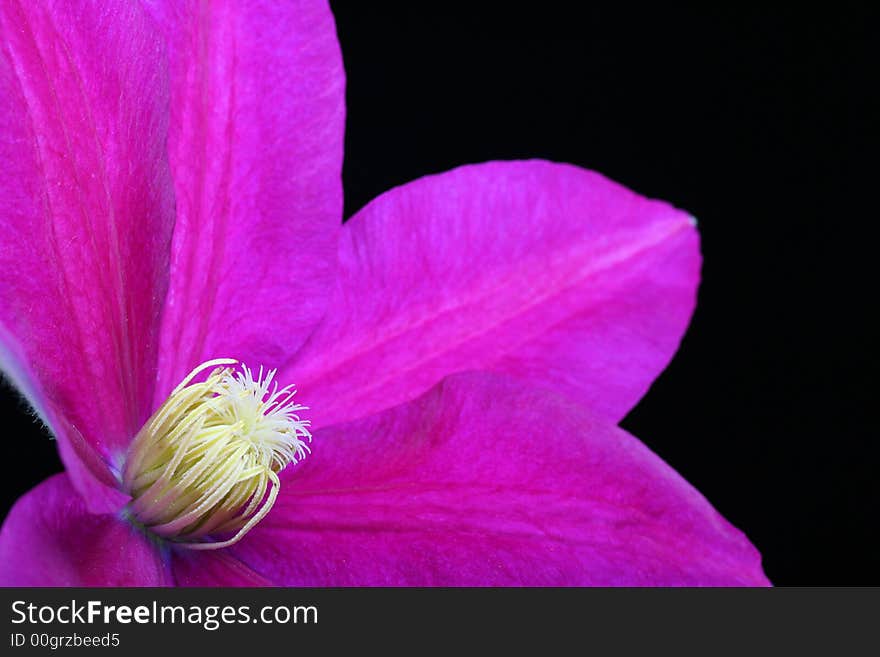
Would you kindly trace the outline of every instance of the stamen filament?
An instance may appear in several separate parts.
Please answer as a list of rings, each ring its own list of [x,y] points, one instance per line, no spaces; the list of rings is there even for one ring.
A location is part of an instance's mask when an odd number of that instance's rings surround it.
[[[280,488],[279,472],[290,463],[296,463],[310,453],[308,423],[296,414],[306,408],[294,402],[295,389],[293,385],[281,387],[274,381],[275,369],[264,374],[261,367],[255,380],[251,370],[231,359],[221,358],[202,363],[186,376],[135,437],[123,468],[123,487],[133,498],[127,509],[129,516],[149,531],[181,547],[198,550],[222,548],[235,543],[270,511]],[[203,382],[192,383],[199,373],[214,368]]]

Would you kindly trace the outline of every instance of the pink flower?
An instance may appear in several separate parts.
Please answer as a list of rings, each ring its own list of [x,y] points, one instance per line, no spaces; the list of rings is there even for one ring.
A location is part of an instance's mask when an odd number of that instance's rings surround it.
[[[331,12],[322,2],[154,2],[33,0],[0,4],[0,119],[3,207],[0,211],[0,364],[54,433],[65,468],[19,499],[0,530],[0,583],[8,585],[617,585],[767,585],[757,551],[702,496],[636,439],[615,426],[673,356],[693,309],[701,259],[694,222],[687,214],[576,167],[539,161],[485,163],[421,179],[382,195],[342,226],[341,169],[345,80]],[[284,393],[267,406],[272,389],[259,375],[226,360],[172,392],[199,363],[231,356],[247,364],[277,368],[276,381],[296,383],[306,412]]]

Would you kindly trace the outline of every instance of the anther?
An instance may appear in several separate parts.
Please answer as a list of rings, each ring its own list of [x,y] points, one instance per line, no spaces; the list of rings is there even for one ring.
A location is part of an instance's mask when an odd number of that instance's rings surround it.
[[[123,489],[133,497],[126,511],[132,520],[154,534],[182,547],[193,549],[219,549],[237,542],[270,511],[280,488],[278,473],[285,467],[306,457],[311,439],[308,420],[302,420],[296,413],[307,408],[293,402],[294,386],[279,387],[274,381],[275,369],[263,375],[262,367],[256,378],[248,367],[232,359],[216,359],[200,364],[177,387],[137,434],[129,450],[123,471]],[[199,373],[214,368],[203,382],[192,383]]]

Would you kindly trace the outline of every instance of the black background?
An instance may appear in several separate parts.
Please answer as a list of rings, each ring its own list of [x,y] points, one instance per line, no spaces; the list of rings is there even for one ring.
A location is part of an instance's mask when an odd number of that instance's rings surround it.
[[[868,232],[878,215],[869,198],[877,168],[869,156],[868,117],[877,117],[868,17],[855,11],[709,9],[694,13],[637,7],[574,7],[583,3],[490,4],[420,3],[399,6],[333,2],[347,73],[348,114],[344,173],[346,217],[389,187],[464,163],[536,156],[595,169],[646,195],[666,199],[698,216],[705,261],[696,316],[675,360],[623,423],[689,480],[763,552],[766,573],[775,584],[880,584],[880,564],[873,536],[878,520],[877,473],[880,463],[874,419],[875,327],[868,314],[877,305],[868,273],[877,257]],[[6,426],[2,516],[18,496],[61,467],[53,445],[9,389],[0,390],[0,414]]]

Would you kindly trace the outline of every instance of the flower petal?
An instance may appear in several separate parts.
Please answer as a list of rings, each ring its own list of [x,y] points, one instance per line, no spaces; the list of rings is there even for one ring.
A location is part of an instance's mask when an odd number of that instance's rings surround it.
[[[81,494],[89,510],[95,513],[110,513],[120,510],[130,498],[120,491],[108,466],[95,449],[65,417],[63,412],[47,397],[16,341],[0,323],[0,371],[6,374],[12,383],[32,405],[37,416],[48,427],[55,427],[56,432],[64,438],[57,443],[61,458],[74,486]]]
[[[171,283],[163,321],[157,405],[196,364],[215,357],[235,357],[253,365],[276,366],[297,349],[324,313],[335,275],[336,248],[342,219],[341,171],[344,122],[344,73],[332,15],[325,2],[221,1],[208,3],[192,1],[154,3],[153,11],[168,35],[171,52],[171,118],[169,152],[177,196],[177,225],[174,233]]]
[[[194,551],[180,550],[174,553],[172,560],[172,569],[176,585],[186,587],[222,586],[227,587],[261,587],[272,586],[273,583],[251,569],[236,558],[227,550],[209,551]]]
[[[170,582],[158,550],[140,533],[114,515],[91,515],[66,474],[61,473],[47,479],[18,500],[5,520],[0,531],[0,586],[167,586]]]
[[[283,378],[297,383],[316,427],[358,417],[415,397],[447,374],[470,369],[490,369],[550,387],[584,403],[616,422],[634,405],[674,354],[693,310],[700,265],[698,238],[691,217],[665,203],[645,199],[597,174],[568,165],[529,160],[467,166],[394,189],[369,204],[345,225],[341,242],[339,284],[327,318]]]
[[[167,283],[167,266],[173,220],[173,190],[165,153],[168,96],[162,39],[136,4],[113,0],[100,3],[29,0],[0,3],[0,194],[4,198],[0,218],[0,326],[5,352],[28,364],[31,400],[59,439],[68,467],[71,437],[65,428],[72,426],[103,460],[115,461],[149,413],[153,390],[160,313]],[[21,373],[10,375],[22,383]]]
[[[313,455],[285,471],[279,498],[269,515],[231,550],[255,570],[280,584],[314,586],[337,585],[766,585],[758,552],[695,490],[637,439],[558,395],[491,373],[466,373],[450,377],[419,399],[365,419],[317,431]]]

